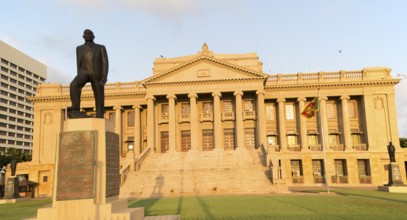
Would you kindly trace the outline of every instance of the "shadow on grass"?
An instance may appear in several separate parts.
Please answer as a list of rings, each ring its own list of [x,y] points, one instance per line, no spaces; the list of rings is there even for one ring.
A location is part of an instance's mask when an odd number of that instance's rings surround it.
[[[347,190],[341,189],[345,191],[335,191],[337,194],[345,196],[358,196],[363,197],[370,198],[387,201],[395,202],[405,204],[407,204],[407,199],[403,200],[404,199],[391,198],[385,197],[388,196],[392,196],[394,195],[384,194],[384,196],[372,195],[371,195],[364,193],[360,193],[356,190],[346,189]],[[376,194],[382,193],[377,191]],[[372,192],[374,192],[373,190]],[[385,193],[384,191],[383,193]]]
[[[146,198],[148,199],[136,200],[130,201],[128,206],[129,208],[133,208],[144,207],[144,212],[145,216],[149,216],[150,215],[152,206],[162,198]]]

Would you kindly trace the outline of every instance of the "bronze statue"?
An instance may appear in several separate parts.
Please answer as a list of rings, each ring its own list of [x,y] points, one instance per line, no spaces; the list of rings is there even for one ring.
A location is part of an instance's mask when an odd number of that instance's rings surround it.
[[[77,74],[70,85],[70,96],[72,105],[68,113],[69,118],[80,118],[85,116],[80,111],[80,105],[81,91],[87,82],[90,82],[91,84],[95,99],[96,111],[96,118],[104,118],[104,86],[107,82],[108,68],[108,58],[105,46],[97,44],[93,41],[95,37],[92,31],[87,28],[84,32],[83,36],[85,43],[76,48],[77,64]]]
[[[390,161],[391,162],[396,162],[395,157],[395,148],[393,144],[392,146],[392,142],[389,142],[389,145],[387,147],[389,155]]]
[[[14,159],[12,159],[10,163],[11,175],[11,176],[15,176],[17,165],[17,161]]]

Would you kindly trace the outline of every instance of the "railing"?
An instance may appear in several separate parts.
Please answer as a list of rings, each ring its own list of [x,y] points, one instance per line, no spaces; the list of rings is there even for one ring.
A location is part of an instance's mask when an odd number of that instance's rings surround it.
[[[332,150],[337,151],[344,151],[345,149],[344,150],[344,145],[342,144],[334,144],[336,145],[332,145],[331,148]]]
[[[348,176],[331,176],[331,182],[334,183],[348,183]]]
[[[122,185],[125,181],[127,178],[128,174],[130,171],[130,163],[128,162],[124,164],[120,170],[120,184]]]
[[[151,150],[151,148],[146,148],[139,156],[137,159],[136,157],[135,168],[137,172],[140,168],[142,163],[145,159],[146,159],[149,154]]]
[[[256,117],[255,111],[244,111],[243,114],[243,119],[245,120],[250,119],[254,120]]]
[[[360,174],[359,179],[360,183],[363,184],[370,184],[372,183],[372,179],[371,176],[361,175]]]
[[[357,150],[358,151],[367,151],[367,145],[365,144],[356,144],[358,145],[353,145],[353,149]]]
[[[304,179],[303,176],[292,176],[292,183],[295,184],[299,184],[304,183]]]
[[[159,115],[159,124],[166,123],[170,122],[169,121],[169,115],[167,114],[163,114]]]
[[[314,181],[314,183],[325,183],[324,177],[322,176],[318,176],[314,175],[313,177]]]
[[[187,114],[179,114],[178,118],[179,122],[180,123],[185,122],[189,122],[190,120],[190,115],[189,113]]]
[[[206,121],[212,121],[213,119],[213,113],[211,112],[207,112],[209,113],[203,113],[199,116],[201,116],[200,119],[201,122]]]
[[[322,146],[319,144],[315,145],[309,145],[309,147],[308,148],[312,151],[322,151]]]
[[[288,148],[289,151],[294,151],[298,152],[301,151],[300,145],[289,145]]]
[[[273,149],[273,147],[275,152],[279,152],[280,150],[280,149],[279,145],[269,145],[268,150],[266,151],[270,152],[274,151],[270,149]]]
[[[268,80],[268,82],[282,83],[286,82],[301,81],[328,81],[337,80],[339,81],[343,79],[363,79],[364,75],[362,70],[360,71],[351,71],[329,72],[325,72],[309,73],[287,74],[283,74],[269,75]]]
[[[234,118],[234,112],[223,112],[222,115],[222,119],[223,121],[232,120],[233,122]]]

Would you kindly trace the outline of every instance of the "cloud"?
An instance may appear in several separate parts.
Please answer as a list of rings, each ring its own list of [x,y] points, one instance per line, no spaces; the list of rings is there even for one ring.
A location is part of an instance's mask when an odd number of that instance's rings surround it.
[[[242,0],[224,0],[220,1],[214,0],[63,0],[63,4],[72,6],[76,8],[89,9],[96,10],[100,12],[108,10],[121,9],[125,9],[149,14],[165,21],[176,22],[178,23],[189,16],[208,16],[218,9],[230,11],[240,12],[242,8]]]

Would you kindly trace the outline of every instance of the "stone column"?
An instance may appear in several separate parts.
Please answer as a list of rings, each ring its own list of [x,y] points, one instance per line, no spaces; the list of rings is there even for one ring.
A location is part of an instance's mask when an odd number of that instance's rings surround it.
[[[169,100],[169,150],[167,151],[171,152],[175,152],[176,150],[176,116],[175,103],[176,97],[174,94],[170,94],[165,97]]]
[[[328,138],[329,137],[328,132],[328,125],[327,112],[326,101],[329,99],[325,96],[322,96],[319,98],[320,102],[320,112],[321,116],[320,117],[322,126],[322,131],[319,132],[322,133],[322,137],[320,138],[323,138],[322,142],[324,146],[323,146],[326,151],[330,150],[330,148]]]
[[[308,144],[307,136],[306,117],[299,115],[300,130],[301,144],[301,151],[309,151]],[[299,102],[299,112],[301,113],[305,107],[304,102],[307,99],[304,97],[300,97],[296,100]]]
[[[219,92],[213,92],[212,95],[214,99],[214,111],[213,115],[214,121],[213,126],[214,124],[214,130],[215,148],[221,149],[221,146],[223,146],[222,142],[223,138],[223,134],[221,118],[221,110],[220,101],[221,93]]]
[[[286,134],[285,115],[285,106],[284,104],[286,100],[283,98],[279,98],[277,99],[278,105],[278,122],[280,146],[280,151],[286,151],[287,149],[287,139]]]
[[[198,119],[197,114],[198,116],[197,109],[197,104],[196,102],[197,98],[197,94],[195,93],[191,93],[187,96],[190,98],[190,121],[191,139],[191,150],[198,150]]]
[[[349,118],[348,105],[348,101],[350,98],[348,95],[344,95],[340,97],[341,101],[342,111],[342,118],[344,141],[344,146],[345,150],[352,150],[352,142],[351,135]]]
[[[141,106],[139,105],[134,105],[133,108],[135,111],[135,122],[134,129],[134,147],[133,151],[135,156],[136,156],[140,155],[141,151],[141,118],[140,114]]]
[[[266,132],[266,120],[265,109],[264,98],[265,92],[261,90],[256,92],[257,96],[257,110],[258,116],[257,121],[258,127],[257,132],[259,136],[258,141],[259,139],[259,147],[261,147],[263,145],[266,150],[268,147]]]
[[[155,116],[154,111],[155,113],[154,106],[155,96],[148,96],[146,97],[147,101],[147,147],[149,147],[152,151],[156,151],[155,146]]]
[[[241,91],[235,91],[234,94],[236,101],[236,137],[237,143],[236,147],[239,148],[243,148],[244,146],[244,136],[243,117],[242,100],[243,92]]]
[[[119,137],[120,155],[124,156],[124,152],[127,152],[128,150],[126,146],[122,144],[122,110],[123,108],[119,105],[117,105],[112,108],[115,110],[115,134],[116,132],[119,136]]]

